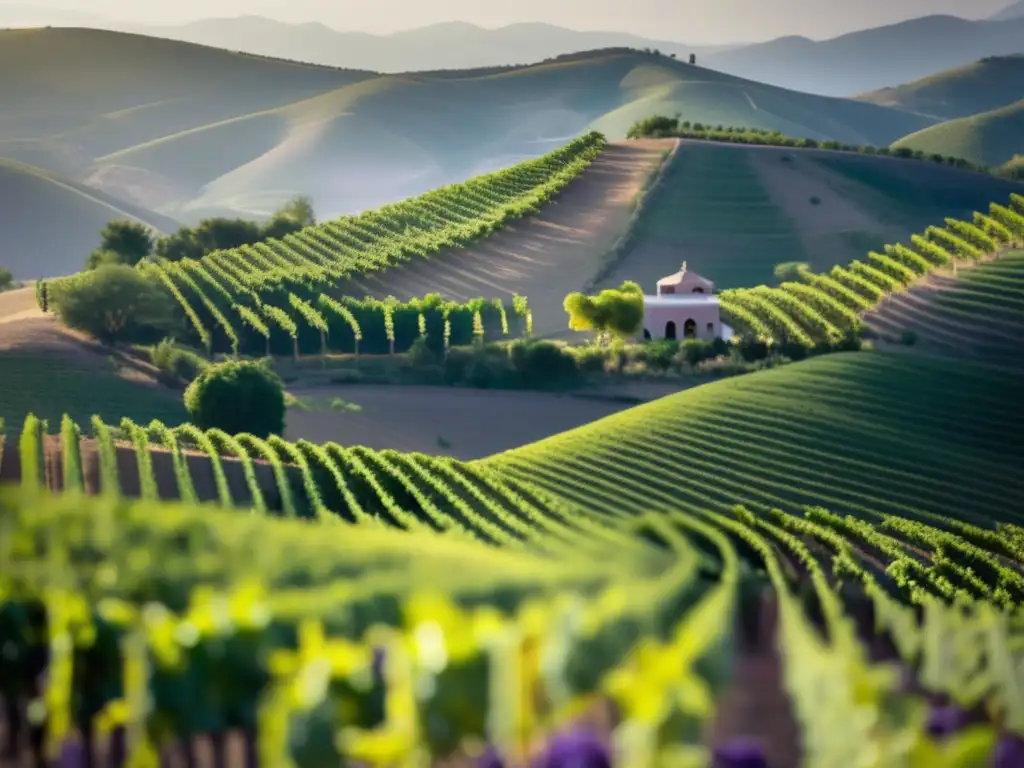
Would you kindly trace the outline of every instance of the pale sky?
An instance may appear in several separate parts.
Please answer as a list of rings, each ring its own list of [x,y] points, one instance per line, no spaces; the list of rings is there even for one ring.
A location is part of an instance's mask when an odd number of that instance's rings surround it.
[[[881,25],[933,13],[956,15],[966,18],[983,18],[1010,4],[1010,0],[511,0],[284,0],[176,0],[167,3],[144,0],[22,0],[16,4],[73,10],[125,21],[149,23],[173,23],[218,16],[261,15],[293,22],[318,21],[338,29],[385,33],[444,21],[461,20],[489,28],[522,21],[542,21],[581,30],[626,31],[649,37],[701,45],[761,40],[794,34],[820,39],[867,27]]]

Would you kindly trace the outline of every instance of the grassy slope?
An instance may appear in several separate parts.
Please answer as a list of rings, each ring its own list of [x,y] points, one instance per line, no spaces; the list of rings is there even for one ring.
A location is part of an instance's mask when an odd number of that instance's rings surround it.
[[[0,197],[4,201],[0,209],[0,230],[3,234],[3,246],[0,252],[0,267],[10,268],[16,280],[64,275],[81,269],[88,252],[99,244],[99,230],[111,219],[136,219],[162,231],[171,231],[178,226],[174,220],[112,197],[104,193],[62,178],[36,167],[0,159]]]
[[[1003,369],[869,352],[831,355],[769,371],[714,383],[649,403],[540,442],[492,457],[481,462],[509,477],[529,481],[586,507],[612,515],[670,508],[723,507],[738,503],[794,509],[813,504],[860,516],[885,513],[915,517],[930,513],[983,521],[1020,518],[1024,504],[1024,482],[1017,466],[1024,446],[1024,416],[1016,404],[1024,377]]]
[[[715,283],[718,289],[775,283],[774,265],[787,261],[808,261],[814,268],[826,269],[918,231],[949,216],[970,218],[971,213],[1022,189],[1021,184],[924,162],[824,151],[683,142],[662,183],[651,196],[637,222],[633,246],[604,284],[610,285],[632,278],[651,290],[658,278],[677,270],[681,261]]]
[[[278,62],[180,43],[92,30],[55,29],[0,32],[0,69],[18,74],[0,85],[0,100],[12,107],[0,120],[0,153],[79,173],[115,192],[126,189],[125,175],[138,179],[131,188],[166,186],[174,192],[147,205],[168,211],[225,208],[257,213],[271,205],[266,196],[302,191],[313,195],[324,215],[376,205],[539,153],[592,124],[617,136],[639,117],[682,109],[695,120],[736,122],[855,142],[886,143],[933,122],[928,119],[864,103],[799,94],[645,54],[590,52],[566,60],[495,73],[383,76]]]
[[[964,158],[981,165],[996,166],[1008,162],[1016,155],[1024,152],[1024,99],[1008,106],[974,115],[947,121],[911,134],[894,143],[893,147],[907,147],[914,150]]]
[[[961,268],[955,277],[948,273],[934,275],[922,284],[896,296],[866,318],[866,326],[879,334],[897,341],[903,331],[913,331],[917,337],[916,346],[958,357],[969,357],[1023,367],[1020,351],[1024,338],[1024,250],[1005,255],[996,261],[969,268]]]
[[[859,100],[945,119],[959,118],[1003,107],[1019,100],[1024,92],[1024,54],[1016,56],[993,57],[964,66],[941,72],[913,82],[860,95]]]
[[[823,152],[815,161],[841,178],[843,182],[836,188],[840,193],[862,203],[881,219],[916,233],[931,224],[941,223],[946,216],[969,220],[975,211],[985,210],[991,202],[1004,203],[1011,193],[1020,193],[1024,187],[1021,183],[974,172],[968,172],[930,162],[914,161]]]

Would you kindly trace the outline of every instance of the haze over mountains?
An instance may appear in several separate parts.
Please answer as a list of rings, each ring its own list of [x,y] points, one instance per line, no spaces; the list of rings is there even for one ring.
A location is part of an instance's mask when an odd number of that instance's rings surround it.
[[[961,66],[987,56],[1024,53],[1024,7],[1018,2],[987,20],[970,20],[949,16],[927,16],[895,24],[853,32],[821,42],[794,35],[760,43],[695,46],[682,41],[651,39],[629,33],[580,31],[543,23],[522,23],[491,29],[460,22],[441,23],[387,35],[337,30],[320,23],[288,23],[258,16],[204,19],[173,26],[147,26],[66,11],[33,10],[25,6],[0,6],[0,25],[51,24],[61,26],[87,26],[134,32],[245,52],[347,68],[393,73],[528,64],[563,54],[608,47],[652,48],[684,59],[695,52],[699,62],[721,72],[797,90],[832,96],[848,96],[918,79],[938,71]]]
[[[993,57],[1001,45],[1024,47],[1024,18],[977,23],[951,17],[930,17],[818,43],[800,38],[698,54],[698,66],[689,65],[685,51],[634,36],[577,32],[543,24],[522,24],[489,31],[469,24],[444,24],[389,36],[337,32],[322,25],[290,25],[255,17],[197,22],[177,29],[211,35],[212,46],[92,28],[13,29],[0,32],[0,196],[25,203],[0,209],[0,231],[18,233],[19,252],[53,251],[62,269],[76,267],[102,222],[112,216],[136,218],[165,231],[213,215],[262,219],[295,194],[311,196],[320,219],[365,210],[540,155],[585,130],[599,130],[612,139],[621,139],[632,124],[657,113],[714,125],[750,126],[802,137],[859,145],[902,146],[966,158],[980,164],[1000,164],[1024,152],[1021,99],[1024,94],[1024,56]],[[898,40],[910,40],[936,59],[970,49],[965,40],[980,29],[992,45],[965,66],[927,71],[927,77],[849,98],[827,97],[764,83],[774,62],[779,80],[788,65],[802,77],[827,79],[836,91],[847,90],[853,77],[896,80],[880,57],[865,52],[873,46],[900,54],[892,71],[921,66]],[[575,53],[527,66],[379,74],[381,66],[346,70],[283,59],[300,55],[407,56],[454,63],[459,56],[509,56],[531,44],[535,56],[548,59],[563,47]],[[227,51],[261,35],[279,58],[273,59]],[[59,245],[33,217],[33,209],[64,222]],[[731,55],[735,68],[763,69],[744,79],[713,63]],[[657,53],[611,46],[617,41],[661,51]],[[336,44],[346,34],[364,46]]]

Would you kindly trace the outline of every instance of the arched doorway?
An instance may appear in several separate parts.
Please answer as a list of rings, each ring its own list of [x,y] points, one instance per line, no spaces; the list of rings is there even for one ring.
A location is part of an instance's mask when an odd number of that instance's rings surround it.
[[[665,339],[670,340],[675,340],[677,337],[677,332],[676,325],[674,321],[669,321],[666,323],[665,334]]]
[[[652,338],[650,331],[646,328],[644,328],[643,331],[643,337],[645,341],[650,341]]]
[[[684,324],[684,338],[696,338],[696,330],[697,326],[695,321],[692,319],[688,319]]]

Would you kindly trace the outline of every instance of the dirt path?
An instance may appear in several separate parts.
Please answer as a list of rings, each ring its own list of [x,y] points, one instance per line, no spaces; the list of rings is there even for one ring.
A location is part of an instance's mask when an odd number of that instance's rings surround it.
[[[35,288],[30,286],[0,293],[0,324],[19,320],[44,317],[43,313],[38,307],[35,295]],[[1,339],[4,331],[0,331]]]
[[[593,164],[538,215],[522,221],[473,246],[444,256],[390,270],[379,277],[355,281],[341,288],[345,293],[383,297],[390,294],[404,300],[435,291],[456,301],[481,296],[488,298],[510,298],[514,292],[528,297],[534,314],[534,329],[537,336],[563,330],[567,324],[562,304],[565,294],[581,288],[596,271],[603,257],[626,228],[635,202],[648,176],[659,168],[662,156],[676,143],[669,139],[610,143]]]

